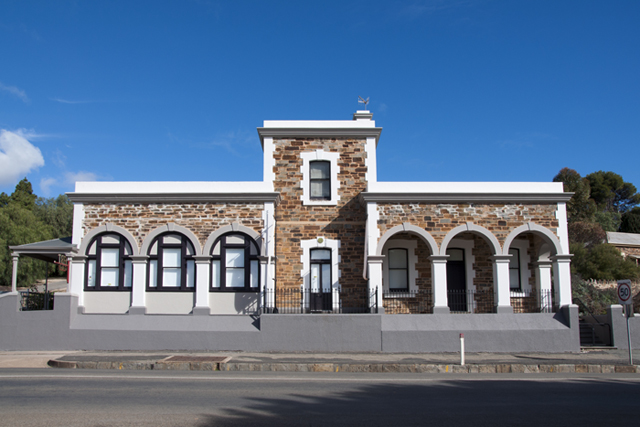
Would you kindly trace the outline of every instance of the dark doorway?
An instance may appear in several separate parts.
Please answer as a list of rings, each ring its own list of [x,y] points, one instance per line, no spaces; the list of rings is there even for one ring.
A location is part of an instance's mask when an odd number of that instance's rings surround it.
[[[464,249],[451,248],[453,249],[447,249],[447,254],[449,257],[447,260],[447,289],[448,305],[451,312],[467,312],[466,274],[465,270]]]
[[[331,251],[330,249],[313,249],[311,252],[310,287],[310,312],[323,312],[332,310]]]

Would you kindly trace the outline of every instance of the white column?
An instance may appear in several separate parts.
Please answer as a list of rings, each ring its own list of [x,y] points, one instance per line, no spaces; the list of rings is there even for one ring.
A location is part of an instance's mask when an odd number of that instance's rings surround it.
[[[83,255],[76,255],[71,258],[70,262],[71,274],[69,288],[70,293],[78,296],[78,306],[81,307],[84,305],[84,285],[85,277],[86,259],[87,257]]]
[[[368,264],[368,288],[370,297],[369,306],[374,306],[377,299],[378,313],[384,313],[383,296],[382,265],[385,257],[381,255],[381,256],[370,255],[367,260]]]
[[[211,255],[201,255],[199,256],[194,256],[196,268],[195,299],[195,306],[193,312],[195,314],[210,315],[209,289],[210,277]]]
[[[513,309],[510,304],[510,287],[509,264],[511,255],[495,255],[489,258],[493,261],[494,293],[494,304],[496,313],[513,313]]]
[[[433,299],[433,314],[445,314],[450,313],[450,309],[448,305],[447,290],[447,272],[446,268],[448,255],[432,255],[428,258],[431,260]]]
[[[552,308],[551,283],[551,275],[552,261],[539,261],[533,264],[536,268],[536,287],[539,293],[539,307],[542,312],[550,311]]]
[[[19,255],[15,254],[12,254],[13,261],[12,270],[12,288],[11,292],[13,293],[17,293],[17,281],[18,267]]]
[[[565,254],[563,255],[557,255],[550,257],[553,262],[554,270],[555,292],[555,299],[557,307],[560,307],[572,304],[571,279],[570,264],[571,254]]]
[[[265,298],[269,297],[269,293],[267,290],[267,284],[269,277],[269,256],[259,256],[260,265],[260,279],[259,288],[258,307],[261,312],[265,312],[264,307],[272,307],[269,305],[265,305]]]
[[[146,314],[146,303],[145,299],[146,285],[147,280],[146,279],[148,256],[142,255],[144,256],[132,256],[132,268],[133,272],[132,289],[132,299],[131,306],[129,310],[129,314]]]

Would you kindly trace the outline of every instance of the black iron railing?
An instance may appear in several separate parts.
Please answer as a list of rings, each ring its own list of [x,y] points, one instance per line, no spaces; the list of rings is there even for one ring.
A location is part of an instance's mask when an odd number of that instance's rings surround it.
[[[262,297],[262,313],[286,314],[328,313],[339,314],[378,313],[377,291],[364,288],[327,289],[321,292],[313,292],[308,289],[291,288],[289,289],[263,290]]]
[[[552,301],[552,293],[550,290],[542,291],[525,291],[511,290],[510,295],[510,303],[513,308],[514,313],[550,313],[554,312]]]
[[[493,313],[495,312],[494,303],[494,294],[493,290],[449,290],[447,293],[447,299],[449,308],[451,313],[456,314],[475,313],[473,314]]]
[[[54,306],[54,294],[51,292],[40,292],[28,290],[24,291],[20,291],[20,310],[23,311],[49,310],[53,310]]]
[[[383,294],[383,303],[385,314],[429,314],[433,313],[433,294],[431,289],[419,289],[410,291],[385,291]]]

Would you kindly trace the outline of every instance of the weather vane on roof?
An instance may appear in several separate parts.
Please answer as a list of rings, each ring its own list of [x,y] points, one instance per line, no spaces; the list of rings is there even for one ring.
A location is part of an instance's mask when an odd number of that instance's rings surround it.
[[[369,102],[369,97],[366,98],[366,100],[363,98],[359,96],[358,95],[359,101],[358,99],[358,103],[360,103],[364,104],[365,111],[367,109],[367,105]]]

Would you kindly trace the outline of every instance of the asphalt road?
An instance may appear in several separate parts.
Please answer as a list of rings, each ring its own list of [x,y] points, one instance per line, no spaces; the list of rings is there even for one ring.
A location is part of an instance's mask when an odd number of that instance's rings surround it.
[[[2,369],[0,373],[0,426],[9,426],[249,426],[512,426],[635,425],[635,406],[640,396],[640,379],[637,375],[513,375],[427,375],[248,372],[216,372],[90,371]]]

